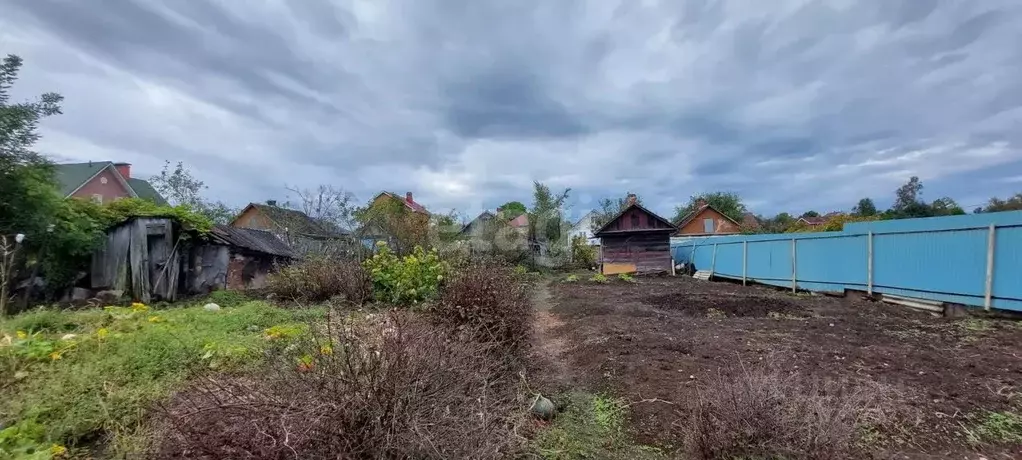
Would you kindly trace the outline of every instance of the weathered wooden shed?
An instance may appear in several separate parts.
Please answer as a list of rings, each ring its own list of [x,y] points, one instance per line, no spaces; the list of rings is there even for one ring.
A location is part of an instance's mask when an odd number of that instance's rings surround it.
[[[146,302],[156,299],[173,301],[183,294],[199,294],[221,289],[246,289],[263,287],[266,276],[276,264],[296,257],[290,247],[270,232],[217,225],[206,235],[185,229],[172,217],[136,217],[109,229],[104,244],[93,253],[90,278],[92,289],[120,291],[134,299]]]
[[[677,229],[671,222],[636,203],[635,195],[629,195],[629,205],[593,235],[601,239],[601,272],[606,275],[625,273],[650,273],[667,271],[671,269],[670,237]]]

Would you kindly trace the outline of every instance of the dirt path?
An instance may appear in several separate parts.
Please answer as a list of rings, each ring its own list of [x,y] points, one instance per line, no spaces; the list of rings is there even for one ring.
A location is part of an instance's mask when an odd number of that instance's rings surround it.
[[[550,280],[544,280],[536,284],[532,297],[532,302],[535,310],[534,319],[534,354],[535,360],[539,365],[535,373],[536,380],[550,391],[561,391],[570,385],[572,378],[570,367],[567,363],[567,353],[569,349],[569,342],[561,329],[565,322],[552,311],[554,304],[549,285]]]

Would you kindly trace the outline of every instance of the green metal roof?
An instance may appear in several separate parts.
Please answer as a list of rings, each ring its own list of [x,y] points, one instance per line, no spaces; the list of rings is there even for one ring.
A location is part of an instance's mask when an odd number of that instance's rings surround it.
[[[112,161],[95,161],[97,162],[62,164],[55,165],[56,178],[61,192],[64,196],[68,196],[103,169],[113,165]],[[145,180],[132,178],[125,180],[139,198],[147,199],[160,204],[167,204],[166,200]]]

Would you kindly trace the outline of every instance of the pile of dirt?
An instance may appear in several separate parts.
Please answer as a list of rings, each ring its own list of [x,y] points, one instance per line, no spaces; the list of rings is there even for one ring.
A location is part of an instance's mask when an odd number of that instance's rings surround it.
[[[675,311],[687,316],[711,316],[715,314],[730,317],[765,317],[775,315],[805,317],[810,316],[810,311],[802,306],[780,298],[759,296],[717,296],[695,295],[683,292],[673,292],[673,293],[653,295],[645,298],[644,302],[661,309]]]

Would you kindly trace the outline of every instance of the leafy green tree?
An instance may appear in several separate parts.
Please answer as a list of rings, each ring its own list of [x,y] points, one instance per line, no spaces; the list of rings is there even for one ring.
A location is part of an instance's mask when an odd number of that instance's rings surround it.
[[[208,201],[203,196],[203,191],[208,188],[203,181],[196,179],[182,162],[178,162],[171,170],[171,161],[166,161],[159,175],[150,177],[149,181],[154,188],[173,205],[183,205],[188,207],[218,224],[228,224],[238,214],[238,209],[230,206],[220,201]]]
[[[61,113],[60,104],[63,98],[57,93],[46,93],[31,101],[12,103],[10,92],[18,77],[23,61],[19,56],[9,55],[0,62],[0,234],[24,233],[30,241],[35,241],[51,223],[61,198],[56,188],[52,163],[33,150],[32,146],[40,137],[37,131],[38,125],[43,118]]]
[[[522,203],[518,201],[510,201],[505,203],[499,207],[503,218],[509,220],[516,218],[527,212],[526,206]]]
[[[986,206],[981,208],[976,208],[981,212],[996,212],[1018,210],[1022,210],[1022,193],[1018,193],[1013,196],[1005,200],[1000,199],[996,197],[992,197]]]
[[[598,207],[595,211],[592,230],[595,231],[607,224],[610,220],[622,211],[628,206],[628,197],[633,194],[629,192],[623,196],[615,199],[611,198],[607,198],[601,199],[598,203]],[[642,204],[641,198],[636,195],[635,198],[637,204]]]
[[[800,218],[811,218],[820,217],[819,213],[813,210],[809,210],[811,211],[807,211],[800,215]]]
[[[896,196],[895,202],[892,208],[896,213],[911,214],[915,214],[920,213],[920,209],[926,206],[919,206],[925,204],[922,200],[922,196],[923,184],[917,176],[912,176],[907,183],[898,188],[895,192]]]
[[[529,213],[529,243],[541,253],[545,252],[553,264],[560,264],[564,261],[560,259],[570,257],[570,243],[566,229],[571,226],[563,219],[564,205],[571,191],[570,187],[555,195],[548,186],[535,180],[533,205]]]
[[[767,219],[760,219],[762,223],[762,231],[765,233],[783,233],[797,220],[785,211],[776,215],[775,217]]]
[[[680,206],[676,207],[674,221],[676,222],[680,221],[690,213],[696,210],[701,202],[705,202],[723,214],[737,222],[742,222],[743,216],[747,210],[741,198],[737,193],[731,192],[713,192],[691,196],[688,202],[685,206]]]
[[[856,206],[853,207],[852,214],[853,216],[864,217],[875,216],[878,212],[874,203],[869,197],[860,199]]]

